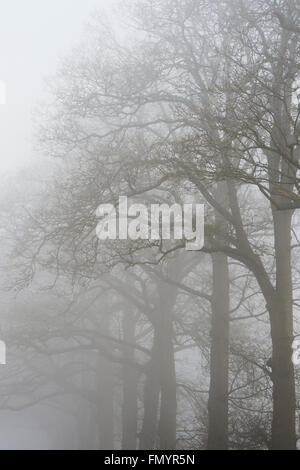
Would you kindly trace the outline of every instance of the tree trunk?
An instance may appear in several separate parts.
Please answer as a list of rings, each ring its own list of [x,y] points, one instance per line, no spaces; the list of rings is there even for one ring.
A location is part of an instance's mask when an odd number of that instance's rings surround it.
[[[144,412],[143,425],[140,437],[140,450],[155,450],[157,433],[157,423],[159,403],[160,385],[160,369],[159,365],[160,361],[160,357],[159,336],[157,330],[155,329],[150,363],[147,366],[146,378],[144,388]]]
[[[294,336],[293,329],[293,301],[292,284],[291,261],[291,230],[292,212],[288,211],[284,212],[274,211],[275,245],[277,282],[276,283],[276,291],[277,295],[276,302],[273,306],[271,317],[271,329],[273,350],[272,365],[273,397],[272,450],[296,450],[296,407],[295,386],[294,367],[292,361],[292,345]]]
[[[177,405],[175,360],[174,353],[173,309],[177,293],[177,289],[162,281],[157,284],[158,300],[155,317],[153,320],[154,330],[154,337],[152,351],[152,358],[148,367],[144,392],[144,417],[143,428],[141,433],[140,448],[144,450],[154,449],[157,444],[157,432],[159,439],[159,448],[166,450],[174,450],[176,447],[176,423]],[[158,421],[158,412],[159,414],[159,424]]]
[[[224,253],[217,252],[212,254],[213,285],[212,302],[211,337],[210,364],[210,386],[208,404],[208,439],[207,446],[208,450],[224,450],[228,449],[228,398],[229,354],[229,333],[230,285],[228,259]],[[216,200],[228,207],[234,187],[231,181],[219,182],[216,188],[215,193]],[[228,228],[228,224],[221,214],[220,215],[216,209],[215,214],[215,223],[222,228],[222,233],[227,233]]]
[[[176,376],[174,350],[173,311],[176,295],[176,290],[163,282],[160,286],[160,326],[159,330],[160,344],[160,370],[161,398],[159,428],[159,435],[160,449],[165,450],[172,450],[176,449],[176,419],[177,411]]]
[[[123,368],[123,394],[122,417],[122,446],[123,450],[136,450],[137,438],[137,372],[132,365],[135,358],[135,352],[133,347],[127,346],[125,344],[123,352],[125,362]],[[135,344],[135,333],[136,325],[135,314],[128,310],[123,313],[123,336],[126,343],[133,345]]]
[[[208,450],[226,450],[228,447],[228,380],[229,358],[229,311],[230,307],[229,292],[229,278],[228,261],[226,255],[220,253],[212,254],[213,274],[212,318],[211,333],[210,374],[210,385],[208,407]]]
[[[99,402],[98,410],[99,450],[114,450],[114,371],[113,364],[108,360],[100,355],[98,365],[99,374],[98,375],[98,387],[99,393],[98,404]],[[110,324],[109,319],[104,317],[102,321],[102,333],[109,335],[110,329]],[[108,343],[108,349],[110,346]]]

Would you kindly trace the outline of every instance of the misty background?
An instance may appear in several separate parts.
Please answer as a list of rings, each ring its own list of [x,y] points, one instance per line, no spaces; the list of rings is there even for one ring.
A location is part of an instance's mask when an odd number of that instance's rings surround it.
[[[29,0],[0,0],[0,77],[6,84],[7,97],[5,106],[0,106],[0,172],[3,176],[31,165],[40,156],[35,152],[33,116],[37,105],[43,101],[46,93],[45,82],[54,74],[59,63],[68,52],[77,44],[87,25],[93,12],[97,9],[106,10],[113,7],[113,0],[55,0],[51,1]],[[51,418],[52,412],[44,413],[39,410],[20,413],[1,413],[0,448],[4,449],[64,447],[65,445],[57,434],[55,417]],[[73,446],[71,437],[69,446]]]
[[[7,90],[7,105],[0,108],[1,138],[0,144],[1,164],[1,172],[11,171],[22,166],[28,165],[33,158],[33,127],[32,123],[34,111],[38,103],[42,101],[46,91],[45,81],[55,74],[56,69],[59,63],[64,57],[79,41],[95,9],[112,9],[114,2],[107,0],[61,0],[47,1],[29,0],[25,2],[20,0],[5,1],[1,0],[0,37],[0,61],[1,79],[6,82]]]

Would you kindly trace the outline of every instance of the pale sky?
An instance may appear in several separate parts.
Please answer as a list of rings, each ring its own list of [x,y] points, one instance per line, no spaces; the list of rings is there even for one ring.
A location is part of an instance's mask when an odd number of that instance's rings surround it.
[[[42,100],[43,90],[45,89],[44,78],[54,75],[60,59],[65,56],[80,39],[83,33],[84,27],[90,16],[96,8],[104,9],[111,6],[114,0],[0,0],[0,80],[5,81],[7,101],[5,105],[0,105],[0,173],[11,171],[27,164],[32,157],[32,113],[38,101]]]

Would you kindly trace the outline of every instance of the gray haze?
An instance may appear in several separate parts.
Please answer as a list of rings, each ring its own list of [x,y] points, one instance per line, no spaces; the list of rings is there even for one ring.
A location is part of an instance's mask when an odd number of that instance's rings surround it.
[[[112,6],[113,0],[18,0],[0,0],[0,80],[6,81],[7,91],[7,106],[0,106],[0,143],[1,173],[13,170],[21,166],[26,166],[32,158],[32,114],[38,102],[42,100],[45,89],[44,79],[54,75],[59,62],[80,39],[84,31],[84,27],[95,9],[104,9]]]
[[[0,174],[13,172],[23,167],[29,166],[38,155],[34,155],[33,116],[37,104],[42,101],[45,94],[45,79],[55,74],[57,66],[62,58],[76,45],[83,33],[86,25],[95,9],[105,9],[114,3],[110,0],[0,0],[0,80],[5,81],[7,89],[7,104],[0,107]],[[53,437],[49,442],[49,418],[39,424],[39,420],[32,426],[32,411],[10,415],[2,414],[0,429],[0,448],[59,448],[59,438]]]

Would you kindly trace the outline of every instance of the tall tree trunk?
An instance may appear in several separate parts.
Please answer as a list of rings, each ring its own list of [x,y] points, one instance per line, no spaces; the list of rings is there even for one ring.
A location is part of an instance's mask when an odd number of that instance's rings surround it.
[[[210,385],[208,405],[208,439],[207,446],[208,450],[224,450],[228,449],[228,398],[229,354],[229,334],[230,284],[228,260],[227,256],[223,252],[212,253],[213,286],[212,301],[211,336],[210,363]],[[232,182],[229,181],[225,182],[219,182],[214,193],[217,200],[229,207],[230,195],[233,189]],[[217,226],[222,227],[222,232],[227,234],[228,224],[222,216],[215,210],[215,222]]]
[[[291,261],[291,231],[292,211],[274,211],[276,271],[277,275],[276,290],[277,295],[276,303],[273,307],[271,318],[271,329],[273,349],[272,366],[273,394],[272,448],[278,450],[296,450],[296,420],[295,416],[296,412],[295,382],[294,371],[294,367],[292,361],[292,345],[294,336],[293,329],[293,303],[292,284]]]
[[[276,275],[276,286],[275,289],[265,269],[261,258],[254,254],[248,241],[241,239],[241,245],[247,256],[246,261],[249,268],[255,275],[266,300],[270,318],[272,347],[272,365],[273,399],[272,448],[278,450],[296,450],[295,420],[296,406],[294,367],[292,361],[293,325],[293,303],[291,257],[291,228],[293,211],[280,211],[272,207],[273,212],[275,245]],[[278,169],[270,170],[270,181],[275,181],[278,176]],[[279,197],[275,199],[278,205],[284,202],[284,198]],[[236,216],[236,202],[230,207]],[[288,176],[288,169],[284,168],[283,174]],[[280,182],[285,189],[284,179]],[[271,162],[274,166],[274,158]]]
[[[154,330],[154,337],[152,351],[152,357],[147,372],[144,393],[144,417],[143,428],[141,434],[140,449],[153,449],[157,444],[157,433],[159,438],[159,449],[172,450],[176,448],[176,423],[177,405],[175,360],[174,351],[173,309],[177,294],[177,290],[168,284],[160,280],[157,285],[158,299],[155,315],[153,320]]]
[[[228,260],[225,254],[220,253],[212,254],[213,276],[212,314],[211,335],[210,372],[210,385],[208,407],[208,450],[226,450],[228,447],[228,380],[229,358],[229,310],[230,306],[229,291],[229,277]]]
[[[270,188],[274,203],[272,207],[274,226],[276,273],[276,297],[272,307],[271,317],[272,353],[273,407],[272,440],[272,448],[277,450],[296,450],[296,405],[294,367],[292,362],[293,324],[293,296],[291,258],[291,240],[293,211],[278,211],[275,206],[286,203],[285,192],[293,193],[297,180],[295,167],[291,162],[294,158],[299,159],[291,148],[287,144],[287,137],[294,132],[289,118],[292,114],[292,102],[293,74],[287,74],[286,61],[288,56],[295,60],[297,56],[296,42],[291,41],[291,33],[282,27],[278,58],[274,70],[273,95],[271,102],[274,122],[271,138],[272,147],[278,151],[268,153],[268,165]]]
[[[99,392],[98,403],[99,403],[98,408],[99,450],[114,450],[114,371],[113,364],[107,359],[99,355],[98,368],[99,372],[98,377],[98,388]],[[110,330],[110,320],[104,316],[102,322],[102,332],[109,336]],[[107,346],[109,350],[110,346],[108,342]]]
[[[177,411],[176,376],[174,350],[173,312],[173,309],[176,297],[176,290],[168,284],[161,283],[159,288],[160,292],[160,315],[159,319],[160,325],[159,331],[160,343],[160,373],[161,395],[159,426],[159,437],[160,449],[167,450],[172,450],[176,449],[176,417]]]
[[[123,450],[136,450],[137,438],[137,372],[132,365],[135,358],[135,353],[134,348],[129,346],[135,344],[135,335],[136,323],[135,314],[127,309],[123,315],[123,335],[124,341],[129,345],[124,346],[123,354],[124,359],[123,374],[123,393],[122,416],[122,446]]]
[[[152,349],[151,354],[151,359],[147,366],[146,378],[144,386],[144,395],[143,399],[144,403],[144,413],[142,430],[140,436],[140,450],[150,450],[155,449],[156,444],[158,411],[159,406],[160,384],[160,367],[159,365],[160,361],[159,332],[155,329]]]
[[[98,410],[99,422],[99,450],[114,450],[114,427],[113,423],[114,415],[113,388],[114,390],[113,382],[114,380],[113,375],[112,364],[107,360],[101,357],[99,371],[100,369],[100,379],[101,381],[99,389],[99,406]]]

